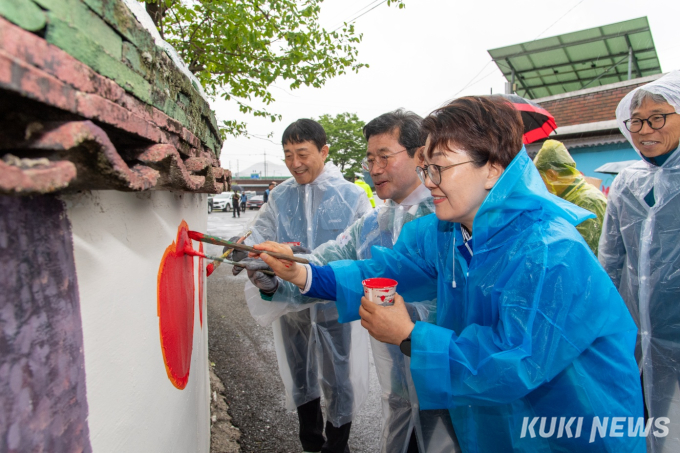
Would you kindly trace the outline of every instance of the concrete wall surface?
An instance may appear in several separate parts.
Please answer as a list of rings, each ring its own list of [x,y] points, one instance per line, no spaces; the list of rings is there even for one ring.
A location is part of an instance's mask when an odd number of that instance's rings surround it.
[[[181,347],[165,338],[159,327],[161,308],[159,298],[159,267],[166,251],[176,240],[180,224],[184,221],[191,230],[205,231],[207,226],[207,203],[205,194],[178,193],[159,191],[138,193],[111,191],[88,191],[61,196],[71,225],[82,322],[90,441],[94,452],[207,452],[209,448],[209,388],[207,334],[205,315],[205,292],[200,289],[205,274],[197,258],[193,258],[193,301],[181,313],[189,327],[180,340],[189,350],[188,380],[181,389],[173,383],[167,361],[169,349]]]

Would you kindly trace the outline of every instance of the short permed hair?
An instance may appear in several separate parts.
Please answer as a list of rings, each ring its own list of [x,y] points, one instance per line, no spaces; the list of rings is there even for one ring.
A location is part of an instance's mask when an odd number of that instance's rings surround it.
[[[453,152],[452,146],[459,148],[466,152],[477,167],[481,167],[487,163],[500,165],[502,168],[506,168],[523,147],[523,124],[520,114],[508,100],[500,96],[472,96],[455,99],[446,105],[433,111],[423,121],[422,129],[429,137],[428,147],[424,155],[431,156],[434,149],[438,147]]]
[[[417,149],[424,145],[426,137],[421,131],[422,118],[413,112],[402,109],[399,109],[383,114],[375,118],[365,125],[363,129],[363,135],[367,141],[372,136],[384,134],[392,134],[395,130],[399,132],[398,142],[406,148],[408,156],[413,158]]]
[[[638,89],[633,96],[631,100],[630,108],[630,112],[631,118],[636,109],[643,103],[645,99],[648,99],[655,103],[660,104],[668,103],[664,96],[660,94],[650,92],[643,89]]]
[[[288,143],[300,143],[307,141],[314,143],[319,151],[327,144],[327,138],[326,133],[321,124],[313,120],[303,118],[291,123],[284,132],[282,138],[282,145],[284,146]]]

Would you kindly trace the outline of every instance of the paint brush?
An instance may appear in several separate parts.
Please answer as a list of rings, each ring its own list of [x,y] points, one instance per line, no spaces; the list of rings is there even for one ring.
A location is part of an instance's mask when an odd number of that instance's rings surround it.
[[[239,267],[248,268],[244,264],[219,257],[205,254],[192,249],[187,246],[184,249],[184,253],[191,256],[196,256],[200,258],[210,259],[214,261],[222,262],[233,265]],[[268,275],[274,276],[276,275],[273,271],[263,270],[258,271]]]
[[[206,277],[209,277],[220,265],[222,261],[216,260],[206,266]],[[245,235],[238,239],[236,242],[240,244],[248,237],[251,235],[252,231],[248,230]],[[234,249],[229,249],[226,253],[222,254],[221,258],[225,259],[230,256]]]
[[[279,259],[297,262],[303,264],[309,264],[308,260],[291,255],[283,254],[281,253],[254,249],[253,247],[242,244],[235,243],[215,236],[205,235],[199,232],[193,231],[188,231],[188,234],[191,239],[202,242],[217,245],[227,246],[234,249],[250,252],[257,254],[266,253],[271,256]]]

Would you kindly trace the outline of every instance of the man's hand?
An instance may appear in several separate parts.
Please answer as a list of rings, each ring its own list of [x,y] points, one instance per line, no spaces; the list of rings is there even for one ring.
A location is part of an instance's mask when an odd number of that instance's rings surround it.
[[[306,268],[292,261],[285,260],[272,257],[265,253],[259,254],[261,260],[268,264],[278,277],[290,282],[303,289],[306,283],[307,277]],[[255,249],[277,252],[292,256],[293,254],[290,246],[270,241],[268,241],[254,246]],[[250,253],[254,257],[259,255]]]
[[[244,251],[232,249],[232,248],[226,245],[223,249],[222,254],[226,254],[228,250],[233,250],[231,254],[228,259],[232,261],[238,262],[242,260],[248,256],[248,253]],[[242,267],[234,266],[232,270],[232,274],[236,276],[244,269]],[[239,236],[234,236],[229,239],[229,243],[230,242],[236,243],[240,238]]]
[[[252,283],[264,293],[269,294],[273,294],[278,287],[278,281],[276,277],[265,274],[259,271],[266,270],[272,270],[265,262],[258,258],[246,258],[240,262],[246,266],[248,277]]]
[[[371,336],[382,342],[398,345],[405,339],[409,337],[414,327],[414,323],[412,322],[403,299],[400,295],[395,294],[395,300],[393,306],[382,306],[378,305],[362,296],[359,312],[362,326],[367,329]]]

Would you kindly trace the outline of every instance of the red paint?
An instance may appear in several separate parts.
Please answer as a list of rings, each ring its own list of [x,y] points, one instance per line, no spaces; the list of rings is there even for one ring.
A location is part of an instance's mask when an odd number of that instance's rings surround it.
[[[208,277],[214,272],[215,268],[214,263],[210,262],[206,268],[206,277]]]
[[[201,241],[204,237],[204,235],[202,233],[194,231],[188,231],[188,235],[192,240]]]
[[[185,250],[194,251],[188,236],[188,224],[183,220],[178,229],[177,239],[166,249],[161,262],[158,275],[158,308],[161,348],[168,377],[175,387],[179,389],[184,389],[188,383],[193,343],[194,305],[194,260],[192,254],[186,254]]]
[[[202,318],[204,299],[205,262],[203,259],[199,259],[199,274],[198,278],[199,292],[198,298],[199,312],[199,318],[201,329],[202,327]],[[199,242],[199,253],[203,254],[203,244]]]
[[[205,254],[202,251],[202,244],[201,242],[199,251],[193,250],[192,246],[186,245],[185,246],[183,250],[183,253],[191,256],[195,256],[201,258],[207,258]]]
[[[366,287],[374,289],[377,288],[384,288],[396,286],[398,282],[392,279],[384,278],[369,278],[362,282]]]

